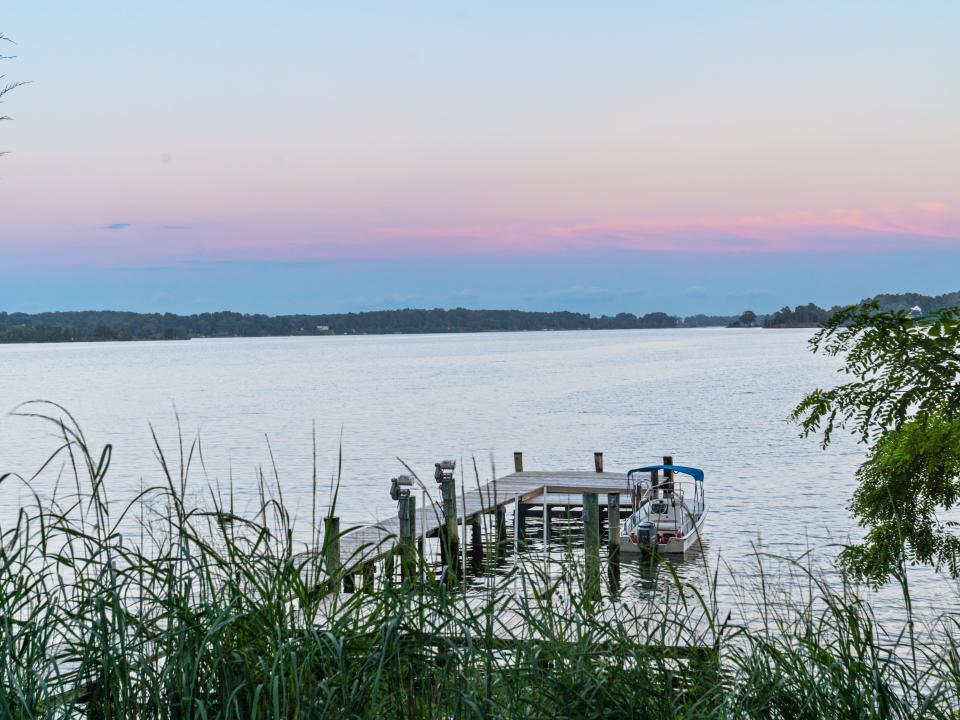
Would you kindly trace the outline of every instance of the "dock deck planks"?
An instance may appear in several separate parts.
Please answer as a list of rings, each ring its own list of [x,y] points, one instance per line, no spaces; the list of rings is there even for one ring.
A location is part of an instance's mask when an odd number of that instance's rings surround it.
[[[459,521],[465,524],[478,515],[517,505],[543,505],[545,492],[548,506],[580,507],[584,492],[597,493],[600,506],[605,506],[609,493],[630,494],[625,473],[581,471],[526,471],[513,473],[462,493],[457,489],[457,508]],[[399,519],[395,516],[380,522],[353,528],[343,534],[340,540],[343,563],[346,568],[351,568],[366,562],[372,562],[389,553],[397,543],[399,534]],[[418,538],[434,536],[443,523],[442,511],[439,504],[416,508],[416,529]],[[439,494],[439,488],[427,486],[436,501]],[[413,494],[420,500],[420,493],[415,490]]]

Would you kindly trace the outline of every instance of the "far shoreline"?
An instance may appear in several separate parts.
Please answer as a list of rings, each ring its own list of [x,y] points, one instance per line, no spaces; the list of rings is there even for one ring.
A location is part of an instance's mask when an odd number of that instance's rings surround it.
[[[780,325],[768,327],[759,326],[751,327],[704,326],[665,328],[613,328],[527,329],[505,330],[500,329],[478,330],[370,332],[316,333],[303,333],[252,335],[230,335],[201,336],[173,338],[156,337],[116,338],[83,338],[71,340],[36,340],[8,341],[0,340],[0,347],[33,346],[80,345],[159,343],[174,343],[195,340],[252,340],[298,338],[433,336],[459,336],[472,335],[540,333],[567,333],[582,332],[599,333],[619,331],[712,331],[808,329],[817,329],[819,325]]]

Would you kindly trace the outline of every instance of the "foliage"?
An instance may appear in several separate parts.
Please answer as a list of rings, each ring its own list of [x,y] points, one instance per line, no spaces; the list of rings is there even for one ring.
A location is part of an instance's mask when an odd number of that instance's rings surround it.
[[[696,315],[686,316],[683,320],[683,328],[710,327],[726,327],[737,320],[737,316],[720,316],[714,315],[694,314]]]
[[[3,104],[5,96],[6,96],[18,87],[24,84],[23,82],[12,82],[6,81],[6,76],[0,73],[0,104]],[[0,44],[13,42],[9,38],[0,32]],[[4,115],[0,115],[0,121],[11,120],[10,116]],[[0,53],[0,60],[6,60],[13,58],[10,56],[6,56]],[[0,155],[6,154],[0,151]]]
[[[552,312],[532,312],[516,310],[426,309],[408,309],[353,313],[280,315],[246,314],[228,311],[187,315],[109,311],[48,312],[33,314],[0,312],[0,342],[49,342],[147,339],[184,339],[194,337],[244,337],[343,334],[457,333],[469,332],[611,329],[659,329],[751,325],[749,311],[737,316],[692,315],[682,319],[662,312],[652,312],[641,315],[626,312],[599,316],[564,311]],[[786,308],[762,319],[764,327],[821,324],[833,313],[808,303],[793,310]],[[935,298],[909,295],[910,305],[933,306]],[[900,306],[908,296],[883,296],[885,302]],[[754,323],[761,319],[754,314]]]
[[[882,310],[909,312],[912,307],[920,307],[924,313],[931,313],[938,310],[960,307],[960,291],[933,296],[916,293],[888,294],[881,294],[862,302],[876,302]]]
[[[829,444],[834,427],[849,424],[864,442],[878,439],[881,435],[902,425],[912,411],[922,418],[939,415],[948,420],[960,415],[960,310],[948,309],[937,311],[924,319],[911,319],[901,313],[880,311],[876,303],[849,307],[835,314],[824,328],[811,339],[811,350],[830,356],[844,356],[843,372],[855,379],[827,390],[817,389],[804,398],[791,415],[800,422],[804,435],[822,431],[824,447]]]
[[[764,327],[803,326],[813,326],[821,324],[829,320],[834,311],[824,309],[812,303],[804,305],[798,305],[792,311],[789,306],[785,306],[766,318],[764,322]]]
[[[900,568],[902,560],[945,568],[954,577],[960,576],[960,539],[949,531],[956,523],[938,521],[937,510],[954,508],[960,498],[960,419],[946,420],[935,416],[926,418],[913,418],[882,436],[857,474],[859,484],[853,496],[851,508],[869,530],[864,542],[847,547],[841,555],[842,562],[858,576],[879,586],[894,569]]]
[[[920,307],[924,314],[931,314],[935,312],[960,306],[960,291],[934,296],[924,295],[919,293],[881,294],[869,299],[862,300],[860,305],[865,306],[875,305],[880,310],[896,313],[907,313],[914,307]],[[788,305],[766,317],[764,323],[764,327],[807,326],[817,326],[827,323],[835,313],[842,309],[839,305],[829,309],[822,308],[812,303],[798,305],[792,311]]]
[[[494,331],[675,328],[681,324],[681,319],[658,312],[638,316],[631,313],[594,317],[585,314],[566,312],[529,312],[513,310],[474,310],[456,309],[410,309],[339,314],[272,316],[231,312],[204,313],[186,316],[171,314],[106,311],[54,312],[34,314],[0,312],[0,342],[139,339],[176,339],[192,337],[280,336],[297,335],[485,332]]]
[[[902,313],[881,311],[876,303],[848,307],[838,312],[811,340],[812,351],[845,358],[843,372],[854,379],[829,389],[815,389],[794,408],[792,419],[800,423],[803,435],[821,433],[823,447],[829,445],[834,429],[847,427],[865,443],[874,443],[867,460],[858,472],[859,485],[850,508],[869,531],[863,543],[850,548],[840,558],[855,575],[877,584],[900,571],[905,561],[943,566],[954,576],[960,575],[956,559],[957,539],[937,520],[936,511],[954,508],[960,493],[960,309],[937,310],[923,318],[913,319]]]
[[[741,315],[732,322],[727,325],[727,327],[736,328],[746,328],[755,327],[758,322],[758,316],[751,310],[745,310]]]
[[[319,718],[858,718],[953,718],[960,699],[960,659],[949,631],[928,642],[887,634],[852,588],[831,589],[810,569],[798,568],[798,589],[773,589],[741,613],[764,618],[753,625],[720,620],[713,596],[705,597],[676,578],[653,601],[585,603],[577,557],[572,554],[559,574],[542,572],[536,552],[492,576],[479,576],[451,590],[429,573],[406,582],[388,581],[381,572],[375,591],[325,595],[341,578],[323,576],[317,560],[322,541],[313,527],[302,547],[279,487],[261,487],[261,503],[242,512],[211,487],[212,509],[188,503],[190,467],[198,463],[199,443],[181,443],[180,466],[168,463],[157,441],[161,477],[128,505],[111,503],[107,493],[111,451],[94,452],[75,423],[60,407],[33,404],[20,412],[51,420],[63,440],[54,460],[63,459],[76,489],[22,508],[16,522],[0,529],[0,718],[274,719]],[[0,489],[15,493],[16,476],[6,475]]]

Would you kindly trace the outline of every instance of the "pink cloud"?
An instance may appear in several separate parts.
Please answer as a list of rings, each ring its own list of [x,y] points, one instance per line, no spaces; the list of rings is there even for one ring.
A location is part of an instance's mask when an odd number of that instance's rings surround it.
[[[960,248],[960,215],[950,214],[946,205],[938,204],[934,213],[929,202],[908,209],[890,208],[872,210],[836,209],[825,212],[801,211],[772,215],[754,215],[731,219],[704,219],[692,222],[643,221],[590,222],[550,226],[506,227],[497,225],[461,227],[391,228],[384,231],[384,238],[429,239],[435,242],[434,250],[442,250],[446,241],[459,246],[468,238],[467,244],[479,251],[516,250],[554,252],[610,248],[619,250],[726,253],[806,251],[839,252],[927,248]]]
[[[820,212],[802,210],[777,214],[755,214],[734,218],[703,218],[693,221],[601,221],[564,224],[508,223],[420,226],[416,225],[369,225],[311,218],[265,217],[236,223],[193,222],[174,233],[163,230],[164,225],[135,217],[122,233],[95,228],[63,233],[71,242],[24,236],[21,243],[3,242],[7,258],[28,263],[50,262],[52,254],[62,265],[79,266],[129,265],[143,267],[191,262],[247,261],[254,262],[294,262],[339,259],[506,255],[512,253],[581,254],[606,251],[712,253],[840,252],[864,253],[916,249],[960,249],[960,215],[945,204],[926,201],[908,206],[866,209],[836,209]]]
[[[916,203],[917,208],[926,212],[933,213],[945,213],[950,207],[945,203],[933,201],[925,201]]]

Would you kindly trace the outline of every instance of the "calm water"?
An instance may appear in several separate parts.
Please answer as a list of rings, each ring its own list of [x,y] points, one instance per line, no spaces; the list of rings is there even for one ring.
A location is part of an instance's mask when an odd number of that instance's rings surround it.
[[[338,509],[345,522],[364,522],[397,512],[388,494],[389,478],[405,471],[396,458],[402,458],[424,477],[431,477],[433,462],[447,457],[478,460],[483,480],[491,475],[491,457],[501,474],[512,467],[512,451],[523,450],[526,469],[592,469],[592,452],[603,450],[607,470],[625,470],[672,453],[676,462],[704,467],[710,512],[707,555],[748,574],[753,544],[773,553],[798,555],[814,547],[828,568],[835,544],[859,532],[845,508],[864,449],[842,436],[824,453],[814,439],[802,440],[786,418],[793,405],[811,388],[837,382],[836,362],[807,352],[808,331],[671,330],[453,335],[234,339],[157,342],[0,346],[0,405],[5,411],[24,401],[41,397],[61,403],[76,415],[92,444],[114,443],[114,457],[108,483],[115,497],[127,496],[160,479],[147,424],[152,422],[170,458],[177,457],[176,411],[186,435],[201,434],[206,480],[233,486],[240,505],[256,506],[257,468],[270,472],[269,437],[287,504],[298,507],[302,523],[309,521],[312,422],[316,424],[320,475],[327,479],[336,467],[341,431],[344,474]],[[37,421],[0,416],[0,471],[32,472],[56,445],[56,439]],[[950,605],[945,583],[924,570],[912,577],[915,603],[923,609]],[[882,612],[899,615],[899,590],[887,589],[876,597]],[[8,518],[20,492],[8,484],[1,514]],[[686,576],[703,573],[702,565],[687,563]],[[198,466],[194,477],[199,490],[206,484]],[[53,478],[45,477],[38,485],[48,491]]]

